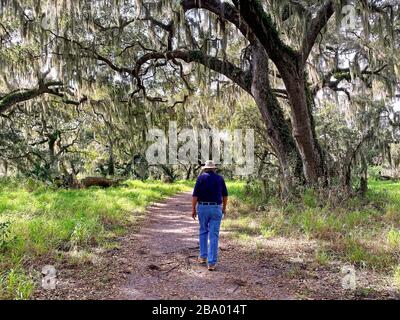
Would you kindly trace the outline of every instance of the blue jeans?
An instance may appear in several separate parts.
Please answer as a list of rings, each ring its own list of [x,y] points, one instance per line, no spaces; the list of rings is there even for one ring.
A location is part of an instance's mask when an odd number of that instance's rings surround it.
[[[200,203],[197,207],[197,211],[200,227],[199,237],[200,247],[200,258],[208,258],[208,264],[213,265],[217,263],[218,253],[218,248],[219,232],[221,223],[222,215],[222,205],[200,205]],[[208,247],[208,241],[209,240],[210,244]]]

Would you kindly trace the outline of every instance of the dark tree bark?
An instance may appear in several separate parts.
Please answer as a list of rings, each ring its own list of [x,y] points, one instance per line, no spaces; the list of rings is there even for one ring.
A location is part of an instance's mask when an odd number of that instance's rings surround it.
[[[264,10],[261,3],[256,0],[233,0],[234,6],[218,0],[182,0],[182,5],[185,10],[195,9],[205,9],[234,24],[247,40],[252,44],[259,42],[265,49],[268,56],[275,64],[285,85],[291,108],[292,134],[297,149],[302,161],[303,171],[306,182],[311,185],[319,184],[320,180],[327,181],[327,173],[323,153],[315,134],[315,128],[312,114],[313,100],[308,87],[305,70],[306,62],[318,35],[333,14],[335,9],[333,0],[327,0],[318,10],[314,18],[310,11],[304,8],[304,12],[307,26],[307,31],[304,36],[302,49],[298,51],[293,50],[282,41],[270,17]],[[271,92],[268,87],[261,89],[261,82],[252,85],[257,103],[269,128],[269,135],[273,144],[279,146],[280,154],[289,153],[283,151],[284,146],[283,141],[287,140],[284,131],[279,132],[284,136],[278,138],[279,134],[276,128],[279,124],[280,118],[273,118],[274,114],[271,109],[265,107],[273,105],[274,98],[265,92]],[[287,161],[285,157],[279,156],[281,165]],[[294,152],[290,152],[287,158],[291,158]],[[288,141],[287,146],[292,144]]]
[[[186,175],[185,179],[188,180],[190,179],[192,171],[192,165],[189,165],[189,166],[186,171]]]
[[[45,81],[44,78],[47,75],[43,75],[43,78],[39,78],[38,84],[36,88],[28,89],[18,89],[8,93],[4,94],[0,94],[0,114],[3,114],[9,110],[16,105],[38,97],[43,95],[48,94],[62,98],[65,104],[74,105],[78,105],[87,101],[87,97],[84,97],[77,101],[67,99],[65,92],[63,92],[65,86],[63,82],[57,81]]]
[[[252,78],[251,93],[255,100],[258,106],[267,129],[268,136],[280,163],[284,180],[284,192],[289,192],[294,177],[302,182],[303,178],[302,171],[302,162],[291,133],[291,129],[287,121],[284,116],[282,108],[279,105],[279,103],[270,86],[268,73],[269,68],[268,63],[268,56],[264,48],[257,41],[252,47]]]
[[[306,179],[309,184],[317,184],[322,179],[323,184],[327,181],[325,163],[322,150],[317,139],[315,132],[315,127],[312,113],[313,105],[314,103],[307,87],[305,75],[298,75],[297,73],[293,72],[291,76],[284,76],[284,80],[288,92],[291,109],[292,122],[293,128],[293,136],[302,159],[303,165],[303,169]]]
[[[368,188],[368,164],[364,154],[362,152],[361,157],[361,165],[360,184],[360,194],[363,196],[365,196],[367,192]]]
[[[289,47],[281,40],[277,31],[269,15],[264,11],[260,2],[255,0],[249,0],[243,1],[235,0],[234,3],[241,16],[266,50],[269,56],[276,66],[279,71],[288,93],[291,110],[293,134],[297,147],[302,159],[304,174],[307,182],[312,185],[317,184],[321,178],[326,182],[326,171],[323,153],[316,137],[312,114],[312,110],[313,102],[308,90],[305,69],[306,62],[314,44],[317,36],[334,12],[334,6],[333,1],[326,1],[324,5],[320,8],[315,18],[307,17],[307,21],[308,31],[304,38],[303,48],[299,53]]]
[[[47,141],[48,146],[48,150],[49,158],[45,165],[48,171],[47,172],[48,177],[46,178],[50,178],[58,175],[58,168],[59,158],[57,153],[56,152],[56,145],[58,138],[59,140],[59,135],[58,131],[53,133],[49,133],[47,136],[48,142]]]
[[[360,140],[357,144],[354,149],[348,149],[346,158],[344,162],[343,171],[342,176],[343,174],[343,181],[342,183],[349,194],[352,190],[351,182],[352,180],[352,169],[357,155],[360,154],[360,151],[365,143],[373,137],[373,130],[369,130]],[[365,176],[364,182],[367,182],[367,174],[368,166],[362,153],[361,154],[362,171],[363,169],[365,173],[364,178]]]
[[[113,142],[110,138],[108,152],[109,152],[108,167],[108,175],[110,176],[114,176],[115,174],[115,168],[114,153],[114,149]]]
[[[17,104],[37,97],[46,93],[55,95],[60,96],[61,93],[59,93],[58,88],[64,84],[57,81],[48,81],[50,82],[39,81],[37,88],[29,89],[21,89],[13,91],[4,95],[0,96],[0,114],[2,114],[9,110],[12,107]]]

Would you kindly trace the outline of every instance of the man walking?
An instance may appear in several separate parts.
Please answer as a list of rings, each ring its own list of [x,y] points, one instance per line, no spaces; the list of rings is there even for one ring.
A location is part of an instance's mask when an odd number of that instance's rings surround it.
[[[192,197],[192,216],[194,220],[198,214],[200,227],[199,234],[200,249],[199,262],[204,264],[208,262],[208,270],[215,271],[218,255],[218,246],[219,232],[222,218],[226,213],[226,209],[228,198],[228,194],[225,182],[222,176],[215,173],[216,167],[214,161],[206,161],[205,165],[202,169],[202,174],[197,178]]]

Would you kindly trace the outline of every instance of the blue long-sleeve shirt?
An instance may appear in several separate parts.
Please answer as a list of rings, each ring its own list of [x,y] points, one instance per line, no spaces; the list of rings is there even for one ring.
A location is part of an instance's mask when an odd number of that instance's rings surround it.
[[[223,177],[219,175],[212,171],[200,174],[197,179],[192,196],[197,197],[199,202],[214,202],[218,204],[222,204],[222,198],[229,195],[228,194],[227,188]]]

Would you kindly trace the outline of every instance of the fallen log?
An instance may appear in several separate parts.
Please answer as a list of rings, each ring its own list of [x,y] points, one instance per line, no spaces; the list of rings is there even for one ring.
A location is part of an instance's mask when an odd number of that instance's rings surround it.
[[[80,181],[82,188],[88,188],[94,186],[98,186],[104,188],[106,188],[119,185],[125,179],[118,178],[120,179],[110,179],[102,177],[86,177]]]

